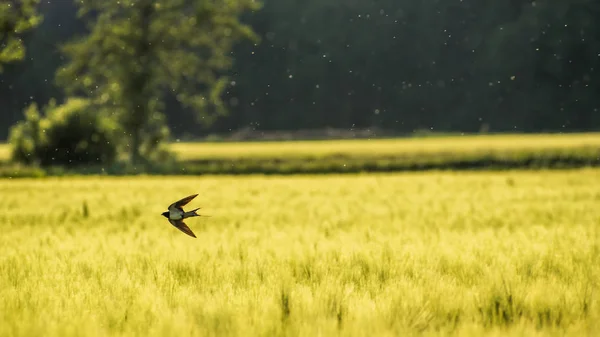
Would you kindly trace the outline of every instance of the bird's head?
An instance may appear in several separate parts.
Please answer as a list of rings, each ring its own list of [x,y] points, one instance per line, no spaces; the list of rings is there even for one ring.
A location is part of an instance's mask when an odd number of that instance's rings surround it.
[[[164,212],[160,214],[166,218],[168,218],[169,214],[169,212]]]

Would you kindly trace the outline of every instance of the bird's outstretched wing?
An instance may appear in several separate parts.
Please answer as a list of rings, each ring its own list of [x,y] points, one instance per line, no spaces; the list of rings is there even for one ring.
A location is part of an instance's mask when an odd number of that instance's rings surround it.
[[[177,201],[169,205],[168,209],[171,210],[175,208],[180,208],[185,205],[187,204],[199,194],[194,194]]]
[[[169,219],[169,222],[174,226],[184,233],[192,237],[196,238],[195,234],[192,231],[183,221],[184,220],[173,220]]]

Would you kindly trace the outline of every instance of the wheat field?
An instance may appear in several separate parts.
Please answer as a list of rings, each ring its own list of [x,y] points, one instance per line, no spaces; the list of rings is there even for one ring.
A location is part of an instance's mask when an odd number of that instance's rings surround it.
[[[372,174],[368,175],[193,177],[97,177],[0,180],[0,336],[566,336],[597,336],[600,332],[598,281],[600,277],[600,169],[564,171]],[[170,202],[193,193],[201,193],[186,208],[202,207],[201,214],[211,215],[186,221],[199,238],[193,239],[175,229],[160,215]]]

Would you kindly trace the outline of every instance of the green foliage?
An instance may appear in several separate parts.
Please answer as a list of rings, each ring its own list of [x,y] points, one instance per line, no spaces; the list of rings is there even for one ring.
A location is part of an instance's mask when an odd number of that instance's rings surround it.
[[[222,54],[236,61],[211,74],[227,75],[235,85],[223,86],[223,95],[215,95],[227,114],[203,130],[190,120],[192,115],[172,98],[183,92],[168,85],[163,85],[160,111],[166,115],[173,136],[181,138],[188,134],[197,137],[210,133],[223,133],[249,126],[257,131],[326,128],[367,128],[373,125],[403,132],[425,129],[434,131],[473,132],[487,128],[492,132],[598,131],[600,124],[597,72],[600,68],[599,9],[593,0],[561,1],[524,1],[386,0],[372,1],[318,0],[267,0],[259,11],[245,11],[240,20],[248,24],[264,41],[257,45],[251,40],[222,49]],[[75,2],[55,1],[50,4],[40,3],[40,13],[45,16],[41,27],[25,39],[27,50],[35,58],[7,66],[0,82],[0,125],[0,139],[5,139],[7,128],[21,116],[20,110],[32,99],[42,103],[57,95],[46,81],[56,69],[62,69],[59,53],[52,53],[54,48],[71,38],[85,34],[83,22],[91,23],[90,32],[96,29],[86,14],[76,18]],[[98,8],[98,22],[104,26],[80,53],[78,68],[93,64],[99,75],[134,69],[125,57],[133,56],[141,29],[135,35],[129,34],[139,23],[141,1],[130,9],[130,3],[76,1],[84,6]],[[192,11],[176,14],[175,1],[160,1],[162,9],[154,14],[149,30],[163,48],[161,62],[179,73],[205,54],[199,53],[186,58],[177,50],[169,46],[187,40],[188,28],[184,19],[192,16]],[[95,79],[83,87],[84,71],[66,77],[64,82],[78,86],[78,93],[87,95],[108,86]],[[195,102],[205,106],[205,112],[196,114],[200,121],[211,122],[218,109],[210,101],[206,85],[201,85],[204,95]],[[172,33],[157,22],[167,16]],[[108,9],[115,9],[110,16],[100,14]],[[119,97],[111,92],[110,101]]]
[[[215,1],[207,0],[189,1],[185,0],[151,1],[130,1],[105,0],[80,2],[79,16],[86,17],[92,10],[98,17],[89,23],[90,34],[66,45],[62,48],[69,61],[57,74],[57,81],[71,94],[75,93],[88,95],[97,104],[109,106],[116,112],[118,120],[129,138],[132,161],[139,162],[142,147],[150,154],[161,144],[157,141],[165,138],[165,129],[160,126],[164,123],[164,103],[167,92],[177,93],[176,98],[185,106],[197,112],[200,120],[209,123],[216,115],[225,113],[221,96],[228,79],[221,74],[231,66],[232,59],[229,55],[234,43],[241,38],[256,38],[251,29],[237,20],[237,16],[245,10],[258,8],[254,0]]]
[[[1,64],[22,60],[25,56],[25,47],[22,40],[19,35],[38,26],[43,16],[37,15],[36,8],[40,0],[5,0],[0,3],[0,73],[3,69]]]
[[[53,101],[45,107],[43,117],[39,112],[37,104],[33,103],[25,109],[25,120],[18,123],[11,129],[10,141],[13,147],[12,158],[15,162],[31,165],[76,167],[84,165],[107,164],[114,162],[117,157],[117,150],[118,142],[115,132],[117,126],[112,119],[94,109],[86,99],[72,98],[62,105],[58,105]]]
[[[257,47],[249,46],[239,54],[253,53],[260,56],[240,60],[235,70],[239,77],[231,98],[243,103],[234,112],[229,125],[251,125],[263,130],[331,127],[344,128],[377,126],[410,132],[419,128],[473,132],[487,125],[494,131],[598,130],[600,126],[597,93],[600,88],[594,71],[599,67],[598,37],[600,12],[593,0],[563,1],[478,1],[426,0],[422,1],[394,0],[371,1],[313,0],[302,1],[281,0],[267,2],[264,9],[249,18],[269,40]]]

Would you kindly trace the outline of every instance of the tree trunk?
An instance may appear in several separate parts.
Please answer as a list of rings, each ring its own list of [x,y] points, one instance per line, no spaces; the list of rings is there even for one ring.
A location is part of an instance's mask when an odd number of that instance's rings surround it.
[[[141,144],[141,137],[139,127],[134,130],[132,130],[130,149],[130,160],[133,165],[137,165],[140,164],[141,160],[140,150]]]
[[[134,75],[131,80],[131,89],[130,93],[133,105],[132,118],[129,130],[131,137],[130,160],[133,165],[141,164],[142,158],[140,149],[143,141],[142,136],[142,129],[146,124],[150,114],[148,84],[150,78],[149,47],[149,38],[150,18],[153,12],[153,8],[152,1],[141,2],[139,26],[141,30],[141,36],[138,42],[135,46],[135,54],[140,66],[141,71]]]

